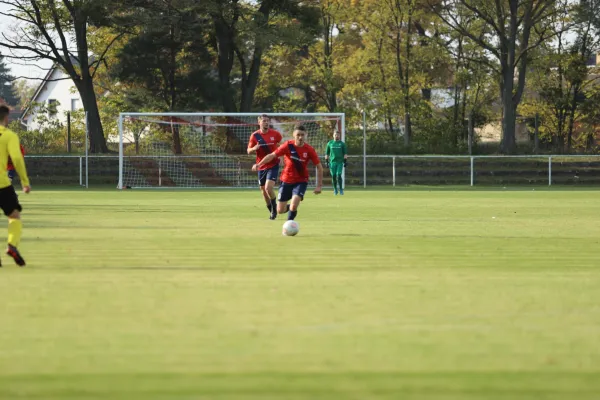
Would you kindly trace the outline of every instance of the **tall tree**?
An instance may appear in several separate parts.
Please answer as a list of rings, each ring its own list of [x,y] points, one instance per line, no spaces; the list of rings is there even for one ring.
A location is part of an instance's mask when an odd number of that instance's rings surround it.
[[[121,9],[123,2],[112,0],[1,0],[9,9],[3,15],[13,18],[17,27],[12,37],[3,32],[0,46],[12,51],[10,57],[22,60],[49,60],[64,70],[74,84],[81,97],[83,106],[88,115],[90,142],[90,151],[94,153],[103,153],[108,152],[94,89],[94,80],[96,73],[112,43],[107,43],[106,48],[98,54],[93,55],[89,53],[88,38],[91,26],[110,24],[109,15]]]
[[[13,88],[13,83],[14,79],[11,74],[3,58],[2,54],[0,54],[0,99],[5,100],[8,104],[13,106],[17,105],[18,100],[15,95]]]
[[[155,111],[193,111],[214,105],[219,98],[219,92],[215,81],[211,76],[211,60],[207,42],[203,38],[207,37],[207,32],[203,30],[207,23],[196,1],[189,0],[146,0],[134,22],[139,25],[138,30],[122,48],[117,56],[119,60],[113,68],[114,76],[124,84],[128,85],[128,96],[130,104],[137,109],[151,109]],[[174,126],[171,130],[173,135],[173,150],[177,155],[182,152],[178,129]]]
[[[411,108],[410,88],[411,86],[411,71],[412,55],[414,27],[414,19],[416,0],[383,0],[383,2],[388,9],[388,14],[391,21],[387,24],[392,38],[394,57],[396,63],[398,80],[402,91],[402,95],[404,112],[404,138],[405,146],[410,146],[412,137]]]
[[[598,80],[598,68],[587,64],[595,55],[600,46],[600,38],[593,22],[600,12],[600,1],[583,1],[576,5],[569,0],[558,0],[557,4],[559,12],[553,17],[549,26],[556,31],[556,40],[545,43],[538,51],[532,65],[532,77],[528,91],[534,94],[524,101],[519,111],[531,117],[538,116],[541,123],[539,131],[552,142],[555,152],[570,152],[575,144],[575,129],[581,120],[587,120],[581,110],[587,109],[586,104],[594,95]]]
[[[467,37],[487,52],[489,57],[496,60],[497,64],[483,59],[495,72],[499,79],[500,96],[502,101],[502,135],[501,152],[510,153],[516,149],[516,130],[517,108],[522,98],[525,85],[530,52],[556,33],[543,24],[555,10],[555,0],[497,0],[493,2],[488,0],[430,0],[431,7],[449,27]],[[480,24],[473,30],[473,20],[481,20],[485,25]]]
[[[233,0],[207,2],[208,12],[212,21],[213,29],[211,40],[212,46],[217,54],[217,66],[223,109],[227,112],[241,111],[246,112],[251,110],[257,85],[259,81],[261,64],[265,51],[274,45],[283,41],[285,37],[280,30],[281,24],[275,23],[279,17],[295,18],[301,23],[309,27],[314,25],[315,15],[314,8],[310,2],[303,3],[292,0],[259,0],[255,1]],[[234,79],[236,65],[237,67],[240,91],[237,97]]]
[[[13,82],[13,91],[17,99],[17,105],[22,109],[26,107],[28,103],[31,99],[35,91],[35,86],[31,84],[28,80],[24,79],[18,79]]]
[[[600,49],[600,0],[582,0],[575,9],[575,29],[577,36],[571,52],[574,56],[572,67],[573,73],[569,75],[568,79],[573,88],[570,101],[568,133],[567,134],[567,148],[570,153],[573,139],[573,134],[575,123],[575,117],[578,107],[586,97],[585,91],[598,80],[597,69],[595,76],[591,77],[587,67],[587,63],[590,58],[595,56]]]

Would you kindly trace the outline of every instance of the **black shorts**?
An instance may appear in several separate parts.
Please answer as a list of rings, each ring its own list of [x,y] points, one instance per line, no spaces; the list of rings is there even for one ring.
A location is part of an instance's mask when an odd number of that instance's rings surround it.
[[[279,171],[279,164],[278,164],[273,167],[268,169],[258,171],[258,175],[259,185],[261,186],[265,186],[267,180],[271,180],[276,182],[278,177]]]
[[[22,207],[19,203],[17,195],[13,186],[12,185],[7,187],[0,189],[0,207],[3,211],[6,216],[9,216],[12,212],[16,210],[20,212],[22,211]]]
[[[303,200],[304,195],[307,189],[308,183],[304,182],[296,183],[288,183],[282,182],[281,186],[279,187],[279,191],[277,200],[281,202],[286,202],[290,200],[294,196],[292,195],[297,195]]]

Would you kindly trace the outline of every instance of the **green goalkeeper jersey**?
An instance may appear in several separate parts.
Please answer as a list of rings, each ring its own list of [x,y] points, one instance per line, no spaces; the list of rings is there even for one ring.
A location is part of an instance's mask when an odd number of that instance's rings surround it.
[[[345,143],[342,141],[330,140],[327,145],[326,150],[326,155],[330,157],[330,162],[335,163],[344,163],[344,157],[347,153]]]

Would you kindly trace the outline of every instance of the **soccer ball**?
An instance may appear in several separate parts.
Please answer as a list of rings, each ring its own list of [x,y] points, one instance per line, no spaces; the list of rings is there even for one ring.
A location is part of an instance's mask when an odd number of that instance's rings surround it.
[[[294,236],[298,234],[299,230],[299,224],[295,221],[291,220],[287,220],[283,225],[282,234],[285,236]]]

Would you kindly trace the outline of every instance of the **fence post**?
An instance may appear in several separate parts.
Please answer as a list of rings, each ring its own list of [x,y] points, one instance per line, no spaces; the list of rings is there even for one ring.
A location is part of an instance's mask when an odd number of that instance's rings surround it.
[[[552,156],[549,156],[548,165],[548,185],[551,186],[552,184]]]
[[[470,186],[474,186],[474,158],[472,155],[470,158]]]
[[[80,156],[79,158],[79,162],[80,182],[80,186],[83,186],[83,157]]]
[[[395,156],[391,157],[393,158],[393,172],[393,187],[397,186],[396,185],[396,158]]]
[[[364,109],[363,111],[363,187],[366,188],[367,184],[367,172],[366,153],[366,113]]]

